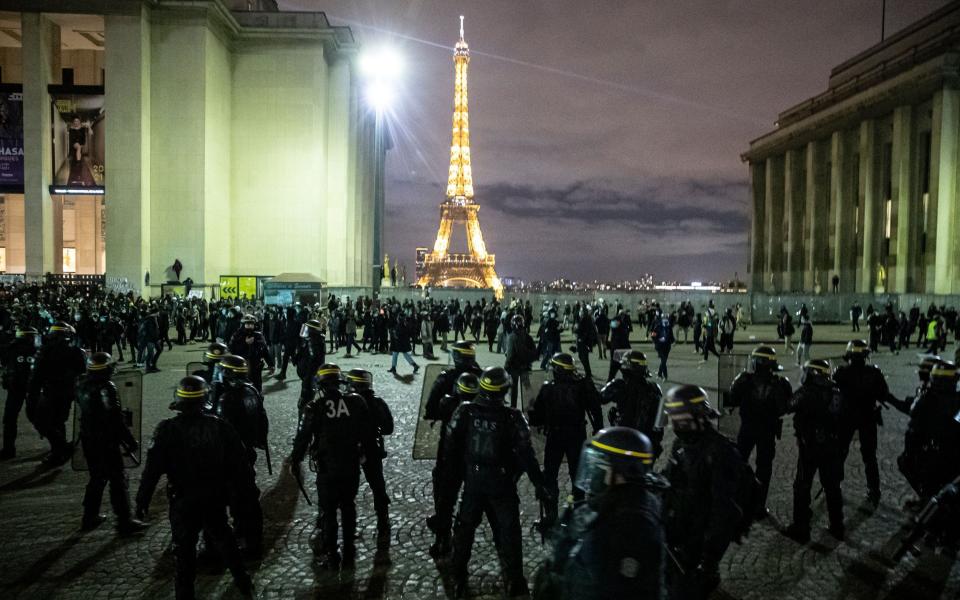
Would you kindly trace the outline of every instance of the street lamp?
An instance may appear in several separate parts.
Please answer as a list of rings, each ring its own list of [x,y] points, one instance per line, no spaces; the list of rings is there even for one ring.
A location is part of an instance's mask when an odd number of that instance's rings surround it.
[[[382,276],[380,263],[382,254],[383,217],[385,210],[385,163],[386,151],[389,147],[384,124],[384,116],[391,108],[395,99],[395,87],[403,70],[403,61],[397,52],[385,46],[364,53],[359,58],[359,69],[364,82],[364,93],[366,104],[375,114],[374,147],[375,171],[374,176],[374,229],[372,275],[373,290],[378,290]]]

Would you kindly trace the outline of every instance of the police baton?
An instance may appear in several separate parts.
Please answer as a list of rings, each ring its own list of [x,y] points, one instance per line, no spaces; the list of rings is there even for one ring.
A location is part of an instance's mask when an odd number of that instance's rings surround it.
[[[545,527],[545,506],[543,500],[538,500],[540,520],[539,524],[537,528],[539,530],[541,542],[541,546],[545,544],[545,535],[544,531]]]
[[[312,506],[312,502],[309,497],[303,484],[300,469],[300,463],[296,463],[290,462],[290,469],[293,474],[295,480],[302,495],[306,501],[309,506]]]
[[[268,470],[268,475],[272,476],[273,472],[272,471],[272,466],[271,455],[268,443],[265,443],[263,447],[264,452]]]
[[[119,447],[123,450],[123,454],[133,462],[133,466],[138,467],[140,466],[140,460],[130,447],[130,446],[123,444]]]
[[[686,571],[671,547],[669,545],[665,545],[666,552],[672,561],[679,572],[681,576],[686,576]]]

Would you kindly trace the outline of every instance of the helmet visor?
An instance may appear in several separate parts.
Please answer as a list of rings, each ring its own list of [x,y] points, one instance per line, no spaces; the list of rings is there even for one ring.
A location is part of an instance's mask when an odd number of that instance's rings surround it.
[[[595,496],[603,493],[610,485],[613,475],[613,466],[608,455],[586,443],[582,450],[574,486],[588,495]]]

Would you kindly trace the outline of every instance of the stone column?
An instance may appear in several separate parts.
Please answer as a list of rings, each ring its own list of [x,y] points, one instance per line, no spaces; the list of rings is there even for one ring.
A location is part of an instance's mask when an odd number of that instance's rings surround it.
[[[852,163],[850,150],[845,132],[837,131],[832,134],[830,144],[831,166],[830,179],[831,207],[835,217],[833,268],[830,278],[835,274],[840,277],[840,292],[852,292],[856,290],[855,275],[856,248],[855,244],[856,238],[854,227],[856,205],[854,196],[855,188],[851,171]]]
[[[752,204],[751,239],[751,254],[750,265],[751,269],[750,289],[757,291],[764,290],[764,278],[765,274],[764,257],[765,250],[768,240],[765,236],[765,199],[766,187],[765,183],[766,167],[766,162],[750,163],[751,187],[750,191]]]
[[[348,58],[334,56],[329,67],[327,107],[327,186],[326,193],[328,206],[325,241],[327,256],[323,277],[333,286],[349,285],[347,263],[349,221],[347,208],[350,122],[350,70]]]
[[[150,267],[151,217],[150,172],[151,168],[150,109],[150,25],[146,9],[137,2],[134,15],[105,15],[105,93],[106,129],[105,167],[106,175],[104,209],[106,213],[105,271],[108,276],[125,277],[133,290],[145,293],[144,276]],[[153,273],[155,281],[162,279],[162,273]]]
[[[860,282],[858,288],[859,293],[874,293],[879,241],[881,233],[879,222],[880,203],[878,199],[876,169],[876,123],[872,119],[861,122],[859,133],[859,175],[860,205],[864,207],[863,230],[863,247]]]
[[[958,240],[960,211],[958,201],[960,180],[957,172],[960,156],[960,90],[945,87],[934,95],[933,101],[930,204],[936,211],[936,240],[934,293],[939,294],[954,294],[960,291],[958,279],[958,261],[960,257]]]
[[[896,268],[891,281],[892,287],[888,286],[887,291],[906,293],[916,291],[914,283],[916,278],[918,239],[918,225],[917,210],[920,205],[916,200],[916,192],[914,188],[914,172],[913,165],[916,154],[913,148],[913,110],[911,106],[902,106],[894,109],[892,147],[892,199],[897,214],[896,242]]]
[[[764,237],[767,241],[764,277],[764,289],[769,292],[780,292],[783,288],[783,244],[784,192],[784,164],[785,160],[783,156],[767,157],[765,164],[765,211],[765,232]]]
[[[825,175],[826,165],[824,144],[818,141],[812,141],[807,144],[805,154],[806,168],[805,193],[806,191],[805,221],[809,233],[806,241],[806,262],[807,268],[804,274],[804,290],[812,292],[819,283],[821,292],[829,289],[829,268],[827,262],[827,248],[829,241],[829,182]]]
[[[23,95],[25,237],[25,252],[26,274],[38,276],[51,272],[56,273],[62,271],[62,256],[58,255],[58,248],[62,246],[62,240],[55,239],[54,209],[49,190],[53,173],[50,99],[47,88],[54,80],[59,81],[59,74],[54,71],[59,61],[60,42],[59,28],[41,13],[23,12],[21,16],[22,25]]]
[[[784,178],[784,216],[787,226],[787,235],[786,268],[783,291],[800,291],[803,287],[804,260],[803,249],[803,224],[806,200],[804,191],[805,183],[803,174],[804,166],[804,157],[802,149],[792,149],[787,151],[785,155]]]

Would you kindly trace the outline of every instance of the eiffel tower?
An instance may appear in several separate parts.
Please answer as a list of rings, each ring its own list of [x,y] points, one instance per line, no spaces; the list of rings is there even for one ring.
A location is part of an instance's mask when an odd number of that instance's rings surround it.
[[[469,48],[464,39],[463,20],[460,16],[460,37],[454,49],[455,78],[454,105],[450,162],[445,200],[440,206],[440,224],[433,250],[424,259],[423,274],[417,282],[417,286],[485,288],[491,288],[499,299],[503,294],[503,286],[495,271],[495,256],[487,253],[477,215],[480,207],[475,201],[470,158],[467,77],[469,58]],[[465,224],[468,252],[464,254],[448,253],[452,229],[459,224]]]

